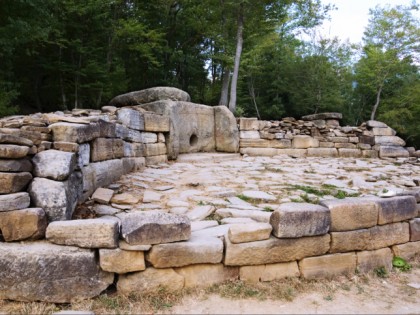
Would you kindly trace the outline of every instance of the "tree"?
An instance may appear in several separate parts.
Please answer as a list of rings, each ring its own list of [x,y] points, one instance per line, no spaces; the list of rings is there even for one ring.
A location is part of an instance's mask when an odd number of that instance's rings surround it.
[[[387,86],[387,82],[394,77],[402,74],[404,68],[419,58],[419,42],[420,32],[419,21],[413,16],[412,11],[419,9],[415,4],[407,7],[403,6],[397,6],[393,8],[386,7],[384,8],[378,6],[370,12],[371,17],[367,28],[364,34],[364,42],[363,55],[356,67],[356,73],[358,89],[374,97],[372,100],[373,105],[369,119],[374,120],[377,114],[381,99]]]

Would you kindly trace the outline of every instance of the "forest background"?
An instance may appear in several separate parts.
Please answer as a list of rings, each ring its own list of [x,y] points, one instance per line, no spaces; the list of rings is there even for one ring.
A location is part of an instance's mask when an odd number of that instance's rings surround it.
[[[34,0],[0,0],[0,117],[15,114],[70,110],[74,108],[100,108],[115,96],[127,92],[157,86],[172,86],[188,91],[194,102],[210,105],[226,105],[237,115],[272,120],[329,111],[340,112],[344,114],[344,124],[356,126],[369,119],[381,120],[393,127],[409,144],[420,148],[420,40],[420,22],[414,13],[419,9],[415,1],[409,6],[379,6],[371,10],[369,22],[360,46],[334,39],[323,38],[315,31],[335,6],[322,4],[319,0]]]

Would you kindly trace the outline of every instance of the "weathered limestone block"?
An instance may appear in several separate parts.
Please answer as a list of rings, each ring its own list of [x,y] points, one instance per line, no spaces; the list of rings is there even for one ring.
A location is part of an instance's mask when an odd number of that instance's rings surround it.
[[[169,117],[145,112],[144,114],[143,112],[144,120],[144,130],[150,132],[169,132],[170,130],[170,122]]]
[[[29,139],[28,139],[14,135],[4,134],[0,133],[0,144],[8,144],[17,145],[26,146],[30,147],[34,145],[33,143],[34,142]]]
[[[148,212],[137,212],[135,213],[127,213],[118,215],[122,221],[122,227],[121,236],[129,245],[143,245],[156,244],[188,240],[191,234],[191,226],[188,217],[168,213]]]
[[[240,142],[240,147],[243,148],[270,148],[281,149],[290,148],[291,146],[291,140],[284,139],[280,140],[276,140],[256,139],[241,139]]]
[[[124,142],[123,148],[125,157],[144,157],[145,155],[145,144],[141,143],[136,143]]]
[[[237,224],[230,227],[228,232],[228,236],[231,242],[237,244],[235,243],[240,243],[251,242],[269,239],[272,230],[272,226],[267,223],[249,223],[245,224]]]
[[[146,144],[145,145],[145,155],[146,157],[155,156],[164,155],[167,153],[166,146],[164,143],[148,143]]]
[[[107,160],[117,159],[124,156],[124,141],[121,139],[97,138],[92,142],[91,151],[91,162],[97,162]]]
[[[17,193],[4,195],[0,195],[0,212],[7,211],[18,210],[28,208],[30,204],[30,198],[28,193],[24,192],[21,192]]]
[[[255,265],[267,264],[297,260],[307,257],[325,254],[329,249],[330,235],[327,235],[311,237],[307,237],[292,239],[280,239],[273,237],[267,240],[262,241],[234,244],[230,242],[228,238],[225,238],[225,251],[224,264],[232,266]]]
[[[338,150],[335,148],[308,148],[307,156],[310,157],[338,157]]]
[[[349,274],[353,274],[356,269],[356,253],[346,253],[344,254],[334,254],[317,257],[303,258],[299,263],[300,270],[303,277],[309,279],[326,278],[330,278],[341,275]]]
[[[362,152],[360,149],[346,148],[340,148],[338,149],[339,155],[340,157],[349,158],[358,158],[362,157]]]
[[[74,153],[66,152],[55,150],[49,150],[38,153],[32,160],[34,164],[34,175],[37,177],[47,178],[61,181],[66,180],[74,170],[76,166],[76,156]]]
[[[335,148],[339,149],[339,155],[340,153],[340,149],[345,149],[343,150],[342,151],[342,155],[339,156],[346,157],[353,157],[352,155],[356,154],[356,157],[360,157],[361,153],[360,154],[360,150],[358,150],[356,144],[352,143],[335,143],[334,146]],[[346,152],[348,155],[350,156],[346,156]],[[350,150],[352,151],[349,151]]]
[[[385,145],[381,145],[379,149],[379,157],[383,158],[388,157],[392,158],[401,157],[409,157],[409,152],[404,148],[400,146],[393,146]]]
[[[397,136],[375,136],[375,144],[383,145],[396,146],[402,146],[402,147],[406,145],[406,143],[404,140]]]
[[[214,108],[215,134],[216,147],[216,151],[223,152],[234,153],[238,152],[239,148],[239,132],[237,124],[236,119],[230,110],[225,106],[216,106],[212,108]]]
[[[141,132],[137,130],[131,129],[125,126],[120,124],[116,124],[116,133],[117,137],[126,141],[133,142],[142,143],[143,139],[142,132]]]
[[[33,208],[31,209],[27,209],[3,212],[0,212],[0,230],[4,239],[6,242],[24,240],[36,240],[44,237],[48,222],[44,210],[39,208]]]
[[[223,257],[223,242],[219,238],[213,237],[196,237],[192,236],[188,241],[154,245],[146,256],[146,260],[152,264],[156,268],[180,267],[195,264],[216,264],[221,262]]]
[[[100,249],[99,254],[100,266],[102,270],[110,272],[114,272],[120,274],[126,273],[130,272],[141,271],[146,269],[143,251],[128,251],[117,248],[118,249]]]
[[[186,288],[201,287],[210,286],[214,284],[221,283],[230,280],[235,280],[239,278],[239,268],[235,267],[226,267],[222,264],[198,264],[177,268],[175,268],[175,272],[183,276],[185,281],[184,286]]]
[[[333,142],[320,142],[320,148],[334,148],[335,146]]]
[[[66,221],[57,221],[49,224],[46,233],[46,237],[50,242],[61,245],[72,245],[87,248],[116,248],[118,245],[118,221],[99,218],[95,219],[74,220]]]
[[[369,229],[370,233],[370,241],[367,245],[367,250],[377,249],[399,244],[407,243],[410,239],[409,228],[409,223],[403,222],[401,223],[396,223],[372,227],[374,228]]]
[[[249,218],[254,220],[258,222],[269,223],[271,215],[271,213],[263,211],[257,210],[242,210],[230,208],[221,208],[214,212],[223,218],[230,218],[228,217],[237,218]]]
[[[252,131],[239,131],[239,138],[242,139],[260,139],[260,135],[258,131],[254,131],[250,130]]]
[[[297,158],[302,157],[306,157],[308,152],[308,150],[306,149],[280,149],[277,151],[277,155],[286,155]]]
[[[80,144],[79,147],[77,158],[77,165],[79,169],[82,169],[83,167],[88,165],[90,161],[90,144],[86,143],[84,144]]]
[[[370,120],[366,122],[367,127],[372,128],[385,128],[389,127],[384,123],[379,121],[372,120]]]
[[[188,93],[179,89],[171,87],[155,87],[147,89],[138,91],[131,92],[117,96],[110,101],[110,105],[118,107],[149,103],[162,100],[184,101],[189,102],[191,98]]]
[[[0,172],[32,172],[33,167],[31,162],[28,158],[24,158],[22,159],[0,159]]]
[[[300,203],[283,203],[271,214],[270,223],[273,228],[273,235],[279,238],[295,238],[305,236],[309,236],[322,235],[328,233],[331,223],[330,210],[327,208],[319,205]]]
[[[360,229],[358,230],[342,232],[331,232],[331,246],[330,253],[348,252],[358,250],[366,250],[370,241],[371,241],[371,236],[370,229]]]
[[[29,150],[29,147],[25,146],[12,145],[8,144],[0,144],[0,158],[13,159],[19,159],[24,157],[28,154]]]
[[[359,138],[360,143],[370,145],[372,146],[375,145],[375,138],[374,136],[364,135],[360,135]]]
[[[280,263],[263,265],[251,266],[241,266],[239,269],[239,275],[240,279],[247,282],[251,282],[255,283],[261,281],[270,281],[279,280],[284,278],[299,277],[300,273],[297,262],[293,261],[294,262]]]
[[[359,144],[359,139],[356,135],[355,137],[349,137],[349,141],[350,143]]]
[[[240,151],[240,153],[244,155],[255,156],[274,156],[278,154],[278,150],[280,149],[268,148],[242,148],[241,146]]]
[[[372,128],[372,131],[375,136],[394,136],[396,135],[396,131],[391,128],[387,127],[388,128],[379,128],[375,127],[377,128]]]
[[[100,137],[100,125],[97,123],[83,124],[79,124],[63,122],[58,122],[60,123],[55,123],[49,126],[52,132],[54,142],[57,141],[67,142],[80,143],[88,142],[96,138]]]
[[[56,303],[69,303],[82,299],[87,299],[97,296],[113,282],[114,275],[100,270],[96,260],[94,251],[67,246],[62,246],[41,242],[23,244],[17,243],[0,243],[0,299],[6,299],[22,301],[40,301]]]
[[[56,150],[67,152],[76,153],[78,153],[80,148],[79,145],[80,144],[68,142],[54,142],[53,144],[53,148]]]
[[[139,171],[144,169],[146,164],[146,159],[143,157],[128,157],[122,159],[123,169],[125,173],[134,172]]]
[[[362,273],[367,273],[376,269],[380,267],[385,267],[386,270],[390,271],[392,268],[392,262],[393,256],[390,248],[383,248],[378,250],[370,251],[362,251],[356,253],[357,257],[357,270]]]
[[[362,157],[365,158],[378,158],[378,155],[379,157],[378,151],[374,150],[362,150]]]
[[[377,203],[373,199],[359,198],[346,198],[342,200],[325,200],[320,202],[321,205],[329,208],[331,215],[331,231],[344,231],[355,230],[375,226],[377,222],[379,208]]]
[[[147,132],[143,132],[141,133],[142,139],[142,143],[157,143],[158,141],[158,137],[156,133]]]
[[[103,204],[109,204],[110,201],[114,194],[114,191],[110,189],[102,188],[98,188],[94,193],[92,196],[92,199],[97,202]]]
[[[0,133],[5,134],[13,135],[16,136],[31,140],[32,141],[34,145],[39,145],[43,139],[44,137],[42,133],[35,131],[28,131],[20,129],[10,128],[0,128]],[[0,144],[0,147],[4,146]]]
[[[245,118],[241,117],[239,120],[239,129],[245,131],[258,131],[259,129],[259,122],[257,118]]]
[[[349,138],[345,136],[335,136],[333,137],[328,137],[327,140],[333,142],[337,144],[338,143],[349,143]]]
[[[119,248],[123,250],[130,251],[147,251],[151,249],[152,245],[131,245],[126,242],[125,241],[120,239],[119,242]]]
[[[116,194],[112,197],[111,202],[111,203],[116,204],[120,204],[118,205],[124,204],[133,205],[139,203],[140,199],[140,196],[129,193],[123,193],[119,194]]]
[[[312,137],[304,135],[298,135],[294,137],[292,141],[292,148],[297,149],[319,148],[319,140],[316,139]]]
[[[340,120],[342,119],[342,115],[341,113],[337,113],[332,112],[328,113],[323,113],[308,115],[302,117],[302,120],[308,121],[319,120]]]
[[[118,118],[118,122],[131,129],[137,130],[141,131],[144,130],[144,117],[143,113],[139,111],[132,108],[122,108],[118,110],[117,114]]]
[[[70,220],[80,197],[82,193],[82,186],[83,188],[81,173],[73,173],[67,181],[61,182],[43,178],[34,178],[29,187],[28,191],[31,197],[32,202],[35,207],[43,208],[47,215],[48,221],[66,220]]]
[[[392,198],[372,198],[378,205],[378,224],[382,225],[385,224],[403,221],[406,220],[411,219],[417,216],[417,207],[416,198],[413,196],[397,196]]]
[[[177,273],[172,268],[162,269],[156,269],[149,266],[146,270],[138,272],[120,275],[117,284],[117,291],[123,294],[128,295],[137,292],[143,294],[159,292],[160,289],[164,289],[169,292],[172,292],[180,290],[184,287],[184,277]]]
[[[410,225],[410,240],[411,242],[420,241],[420,218],[416,218],[414,219],[409,221]]]
[[[168,161],[168,155],[164,154],[166,155],[150,156],[145,158],[146,162],[146,166],[155,165],[165,163],[169,162]]]
[[[9,194],[19,192],[25,189],[26,187],[32,179],[32,177],[31,173],[27,172],[12,173],[8,173],[0,172],[0,194]]]
[[[410,242],[403,244],[396,245],[392,246],[392,250],[394,254],[394,256],[397,256],[407,260],[412,259],[416,254],[420,254],[420,241],[416,241],[418,242]]]

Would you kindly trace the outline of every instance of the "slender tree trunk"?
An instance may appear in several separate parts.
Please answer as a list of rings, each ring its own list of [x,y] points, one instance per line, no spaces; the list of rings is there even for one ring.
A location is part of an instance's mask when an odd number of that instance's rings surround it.
[[[108,37],[108,48],[106,58],[106,72],[109,76],[110,70],[111,72],[112,60],[112,45],[113,37],[111,33]],[[96,103],[96,107],[99,108],[100,105],[102,100],[103,92],[103,85],[100,89]]]
[[[251,75],[249,82],[249,93],[253,102],[257,115],[258,119],[261,120],[261,119],[258,107],[257,105],[255,92],[254,83],[253,77]]]
[[[239,8],[238,16],[237,41],[235,59],[230,94],[229,109],[234,113],[236,109],[237,87],[238,78],[239,72],[240,60],[242,51],[243,41],[244,14],[244,4],[245,3],[241,2]]]
[[[222,85],[221,96],[219,101],[219,105],[223,105],[227,106],[228,104],[229,82],[230,84],[230,71],[228,67],[226,65],[223,70],[222,81]]]
[[[77,109],[79,105],[79,94],[78,96],[79,89],[80,73],[82,61],[82,55],[80,54],[79,53],[78,71],[75,76],[75,95],[74,108]]]
[[[68,109],[67,106],[67,101],[64,84],[63,73],[62,68],[61,70],[62,58],[62,48],[60,45],[59,50],[59,59],[60,73],[59,77],[60,85],[61,96],[62,102],[62,108],[64,109]]]
[[[376,97],[376,101],[374,105],[372,110],[370,119],[373,120],[375,120],[376,113],[381,99],[381,95],[383,87],[383,85],[381,84],[378,89]]]

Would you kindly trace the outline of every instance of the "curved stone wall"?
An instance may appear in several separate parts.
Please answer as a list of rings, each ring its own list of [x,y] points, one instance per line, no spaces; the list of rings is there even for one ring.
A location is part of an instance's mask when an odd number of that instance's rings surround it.
[[[67,113],[41,114],[3,118],[0,124],[0,298],[24,301],[45,301],[61,303],[96,296],[116,281],[118,290],[123,293],[141,290],[145,293],[164,285],[170,290],[216,283],[231,279],[250,281],[269,281],[285,277],[318,278],[356,272],[367,272],[379,266],[390,269],[393,255],[409,258],[420,252],[420,190],[412,189],[406,195],[389,198],[348,198],[341,200],[325,201],[318,205],[299,203],[282,204],[272,212],[260,211],[254,218],[258,223],[216,227],[209,236],[190,233],[209,215],[207,206],[200,208],[194,217],[156,211],[130,211],[130,204],[140,201],[130,194],[114,194],[119,187],[113,184],[124,174],[141,170],[146,166],[163,163],[183,152],[211,151],[236,152],[240,143],[240,153],[252,155],[271,155],[361,157],[408,157],[409,151],[390,128],[377,122],[370,122],[357,128],[339,127],[337,114],[325,114],[298,121],[289,118],[276,122],[265,122],[254,119],[239,118],[239,130],[233,115],[224,107],[210,107],[185,102],[189,98],[183,93],[166,89],[165,93],[130,95],[113,100],[119,106],[129,98],[130,107],[104,106],[101,111],[80,109]],[[71,220],[76,207],[86,201],[101,205],[102,217]],[[230,216],[232,209],[218,209],[217,215]],[[140,96],[153,103],[136,104]],[[123,211],[116,215],[109,204]],[[152,202],[155,197],[151,192],[147,197]]]

